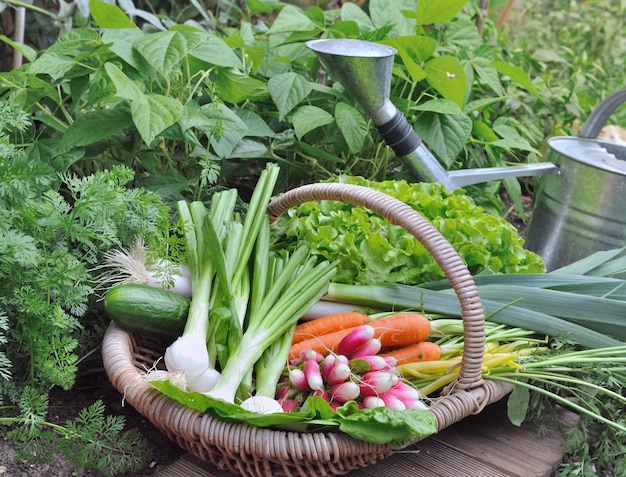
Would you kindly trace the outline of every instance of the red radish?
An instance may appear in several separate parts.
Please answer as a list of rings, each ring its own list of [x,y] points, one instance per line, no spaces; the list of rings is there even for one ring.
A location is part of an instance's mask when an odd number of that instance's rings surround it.
[[[353,353],[362,345],[373,338],[375,333],[374,328],[368,325],[363,325],[355,328],[342,339],[338,344],[335,351],[337,354],[344,355],[348,357],[352,357]]]
[[[313,392],[313,396],[320,397],[322,397],[325,401],[329,402],[330,401],[330,397],[326,391],[322,389],[323,390],[317,390]]]
[[[366,373],[362,376],[360,386],[360,393],[365,396],[380,395],[390,390],[394,384],[398,382],[398,377],[394,374],[384,371],[375,371]]]
[[[333,386],[337,384],[344,382],[351,376],[352,372],[349,366],[343,363],[340,363],[335,365],[328,375],[326,381],[329,386]]]
[[[321,375],[319,363],[316,361],[311,359],[304,362],[304,373],[306,377],[306,380],[310,389],[315,391],[322,390],[324,386],[324,382]]]
[[[384,402],[386,407],[393,409],[402,411],[406,410],[406,406],[403,401],[394,395],[388,392],[379,396]]]
[[[370,371],[375,371],[384,370],[391,371],[394,367],[390,367],[386,360],[383,357],[376,355],[372,356],[365,356],[350,360],[350,367],[355,374],[363,374]]]
[[[385,407],[385,403],[382,399],[377,396],[366,396],[363,400],[363,404],[365,408],[369,409],[373,409],[379,407]]]
[[[350,357],[354,359],[357,358],[371,356],[375,356],[382,348],[381,340],[374,338],[368,340],[364,343],[355,349]]]
[[[327,379],[328,376],[331,370],[332,370],[336,363],[336,355],[332,354],[331,354],[327,356],[326,356],[323,361],[322,363],[321,372],[323,379]]]
[[[356,383],[349,381],[332,386],[329,391],[331,400],[342,404],[348,401],[355,400],[359,395],[360,391],[359,387]]]
[[[300,406],[299,402],[295,399],[286,399],[282,400],[278,400],[284,412],[291,412]]]
[[[300,357],[301,357],[302,361],[310,360],[314,360],[318,362],[320,362],[324,359],[324,355],[314,350],[310,349],[306,350],[303,350]]]
[[[309,385],[305,374],[303,370],[298,368],[294,368],[289,371],[289,380],[292,385],[297,389],[306,392],[312,391]]]

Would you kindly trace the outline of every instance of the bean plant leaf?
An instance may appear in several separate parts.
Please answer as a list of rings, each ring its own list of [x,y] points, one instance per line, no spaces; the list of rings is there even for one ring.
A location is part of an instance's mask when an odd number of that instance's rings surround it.
[[[450,100],[462,107],[465,95],[466,86],[466,76],[462,65],[457,58],[450,56],[442,56],[433,58],[426,63],[425,68],[427,81],[431,86],[445,98]]]
[[[335,118],[343,137],[347,144],[351,153],[356,154],[361,151],[367,135],[369,131],[367,123],[362,114],[354,108],[346,103],[341,102],[336,105],[335,112]]]
[[[29,46],[22,43],[16,42],[4,35],[0,35],[0,41],[6,43],[10,47],[22,54],[22,56],[30,62],[34,62],[37,57],[37,51]]]
[[[187,53],[187,41],[183,35],[174,31],[169,31],[150,34],[137,39],[133,46],[145,59],[162,77],[166,77],[169,73],[184,57]]]
[[[97,0],[89,0],[89,10],[94,22],[101,28],[105,29],[128,28],[138,28],[118,6]]]
[[[64,133],[58,148],[59,152],[64,152],[76,147],[84,146],[95,143],[103,139],[110,137],[128,127],[132,124],[132,119],[128,111],[122,108],[117,108],[113,109],[105,109],[89,112],[77,118]]]
[[[261,0],[245,0],[245,4],[249,15],[253,15],[257,13],[267,13],[271,11],[275,6],[268,4]]]
[[[426,112],[420,115],[418,122],[413,126],[417,133],[425,142],[436,156],[448,167],[452,165],[458,155],[462,150],[472,130],[472,122],[470,118],[462,114],[458,115],[440,114],[430,112]]]
[[[397,51],[413,82],[419,82],[426,78],[426,73],[420,64],[432,56],[436,48],[436,43],[433,39],[423,36],[405,36],[401,37],[386,38],[383,42],[388,45],[394,47]]]
[[[308,81],[302,76],[292,72],[287,72],[271,77],[268,82],[268,88],[271,96],[278,109],[279,115],[279,120],[283,120],[290,111],[309,95],[312,89]]]
[[[414,16],[420,25],[429,25],[435,23],[440,23],[447,22],[454,18],[456,15],[468,2],[467,0],[438,0],[437,2],[419,1],[417,6],[417,10]]]
[[[309,105],[304,105],[295,109],[291,115],[290,118],[293,125],[295,134],[298,139],[300,139],[309,132],[319,127],[332,123],[334,119],[332,115],[326,111],[318,107]]]
[[[512,64],[500,61],[494,61],[492,64],[500,73],[509,77],[510,79],[526,89],[534,95],[540,98],[540,94],[532,83],[527,73],[520,68]]]
[[[225,105],[218,103],[211,103],[199,109],[209,120],[210,126],[204,126],[200,128],[206,133],[215,152],[220,157],[228,157],[232,152],[238,143],[248,132],[247,126],[237,115],[237,114]]]
[[[228,103],[237,104],[246,100],[258,100],[268,96],[268,88],[266,83],[260,80],[234,70],[225,69],[217,72],[215,79],[215,85],[221,99]]]
[[[62,54],[45,52],[30,65],[29,73],[34,74],[46,74],[55,79],[63,78],[69,71],[77,66],[76,61],[70,57]]]
[[[474,70],[477,74],[481,82],[482,83],[492,89],[498,96],[503,96],[505,92],[500,81],[498,70],[494,66],[490,64],[486,64],[480,61],[476,61],[471,63]]]
[[[236,116],[244,122],[247,128],[246,136],[257,137],[275,137],[276,133],[269,127],[262,117],[249,109],[241,108],[237,108],[235,111]]]
[[[440,98],[437,98],[430,100],[412,107],[413,110],[422,111],[428,111],[446,115],[462,115],[463,111],[459,107],[457,104],[452,101],[446,99]]]
[[[302,9],[292,5],[286,5],[280,12],[272,24],[272,25],[268,31],[270,34],[291,32],[294,31],[305,31],[315,29],[315,23],[304,13]]]
[[[371,0],[369,3],[369,10],[371,18],[376,27],[380,27],[391,24],[392,28],[393,36],[406,36],[415,34],[415,27],[416,23],[414,19],[406,17],[405,11],[415,11],[417,4],[416,0],[397,0],[393,2],[386,0]]]
[[[105,44],[110,44],[110,50],[114,53],[121,59],[138,70],[150,68],[139,54],[133,47],[134,42],[141,37],[145,36],[145,33],[136,28],[128,29],[110,29],[102,31],[102,42]]]
[[[349,22],[351,21],[357,24],[361,32],[365,32],[370,31],[375,29],[375,25],[371,19],[359,6],[354,3],[350,2],[344,2],[341,7],[341,17],[344,21]]]
[[[133,101],[140,99],[143,94],[142,89],[134,82],[114,63],[105,63],[105,69],[116,89],[116,95],[121,98]]]
[[[243,65],[241,60],[227,44],[222,39],[215,36],[200,32],[180,32],[188,39],[195,40],[192,47],[190,47],[189,55],[200,60],[204,61],[209,64],[226,67],[239,69],[243,69]]]
[[[144,142],[148,145],[162,132],[181,118],[183,114],[183,106],[178,100],[158,94],[146,94],[135,100],[131,101],[131,112],[134,123]]]

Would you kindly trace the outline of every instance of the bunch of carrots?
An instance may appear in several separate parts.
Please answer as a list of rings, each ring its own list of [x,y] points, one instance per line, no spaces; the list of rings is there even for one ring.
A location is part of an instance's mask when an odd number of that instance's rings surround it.
[[[423,314],[415,313],[394,313],[380,318],[357,312],[349,312],[330,315],[300,324],[296,327],[289,354],[289,359],[299,359],[303,351],[313,350],[325,356],[335,351],[342,339],[357,328],[366,325],[371,327],[374,331],[373,339],[378,341],[380,348],[378,354],[384,357],[394,358],[398,364],[418,361],[435,360],[440,358],[444,350],[439,345],[432,341],[428,341],[429,336],[435,331],[439,332],[437,325],[444,322],[432,321]]]
[[[411,409],[422,409],[426,407],[419,392],[401,378],[396,368],[397,364],[440,359],[443,347],[428,339],[432,331],[432,321],[422,314],[414,313],[396,313],[380,318],[372,317],[356,311],[328,316],[300,324],[296,327],[289,355],[289,362],[277,392],[277,398],[286,412],[299,408],[309,396],[320,396],[335,408],[351,400],[363,408],[387,407],[398,410]]]

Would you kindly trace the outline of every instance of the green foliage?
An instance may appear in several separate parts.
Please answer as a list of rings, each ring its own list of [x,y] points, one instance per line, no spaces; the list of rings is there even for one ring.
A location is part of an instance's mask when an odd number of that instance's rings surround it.
[[[79,437],[94,444],[83,444],[84,454],[73,449],[72,459],[91,455],[72,462],[88,467],[96,447],[106,454],[97,466],[102,469],[132,468],[138,461],[138,454],[128,453],[140,440],[131,433],[119,438],[119,421],[97,421],[99,409],[93,409],[79,419],[76,428],[70,426],[60,435],[39,430],[47,413],[48,395],[53,386],[68,390],[74,386],[80,361],[100,344],[103,322],[98,323],[100,305],[96,301],[94,267],[101,262],[103,253],[112,247],[128,246],[141,235],[159,251],[158,239],[169,230],[170,210],[155,193],[125,187],[135,176],[130,168],[120,165],[84,177],[68,171],[69,162],[47,156],[45,146],[11,142],[12,152],[8,157],[0,154],[0,214],[4,217],[0,227],[0,395],[0,423],[20,426],[9,433],[13,438],[27,441],[22,450],[33,449],[39,457],[50,455],[45,449],[51,446],[76,446]],[[30,117],[13,105],[13,110],[3,122],[10,138],[17,140],[24,136],[13,133],[30,125]],[[107,441],[116,442],[116,447],[101,444]],[[88,426],[85,419],[95,419]]]
[[[146,466],[152,457],[152,450],[148,442],[139,435],[136,430],[123,431],[124,425],[124,418],[120,416],[104,416],[105,409],[102,401],[98,401],[80,412],[76,418],[60,425],[46,421],[47,400],[33,388],[27,388],[20,402],[20,418],[0,418],[0,424],[13,424],[13,428],[7,435],[8,439],[21,441],[14,458],[34,463],[44,463],[56,460],[59,454],[77,468],[98,470],[105,476],[112,477],[123,472],[140,469]]]
[[[339,262],[339,267],[333,281],[337,283],[362,284],[399,283],[413,285],[437,280],[443,277],[443,272],[429,253],[410,233],[362,207],[336,201],[324,200],[302,204],[282,216],[274,233],[275,248],[293,250],[297,245],[306,244],[319,258]],[[544,269],[542,259],[532,252],[523,249],[523,243],[514,227],[500,216],[488,214],[460,189],[450,194],[441,185],[426,183],[410,184],[404,181],[373,182],[359,177],[339,176],[336,181],[364,186],[386,193],[411,206],[434,225],[457,251],[473,274],[488,270],[494,273],[542,273]]]
[[[306,40],[320,38],[351,38],[385,42],[398,50],[392,81],[392,98],[446,169],[521,161],[535,152],[511,117],[494,117],[495,105],[517,93],[504,91],[502,74],[495,64],[504,62],[477,33],[470,6],[456,0],[444,0],[434,12],[412,0],[398,2],[370,1],[366,10],[350,2],[326,12],[317,6],[303,8],[279,2],[247,5],[248,11],[229,5],[227,16],[219,16],[220,27],[210,30],[199,27],[216,19],[208,17],[196,23],[142,22],[139,29],[117,6],[92,0],[89,5],[96,28],[76,28],[64,34],[30,64],[0,77],[0,96],[37,115],[37,138],[46,140],[48,156],[66,161],[82,160],[72,168],[82,176],[121,163],[137,171],[135,183],[157,190],[199,198],[206,186],[241,183],[239,177],[253,176],[268,159],[281,164],[286,187],[325,179],[338,172],[383,180],[402,165],[378,135],[371,121],[340,84],[317,82],[320,71],[316,56],[303,45]],[[498,206],[499,200],[491,188],[481,188],[475,195],[490,195],[483,203]],[[525,86],[531,83],[520,69],[511,77]],[[520,195],[511,180],[505,182],[514,201]],[[251,23],[253,13],[263,13],[256,25]]]

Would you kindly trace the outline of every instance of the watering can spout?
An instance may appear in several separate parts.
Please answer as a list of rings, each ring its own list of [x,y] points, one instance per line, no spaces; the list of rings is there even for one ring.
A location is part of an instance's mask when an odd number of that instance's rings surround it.
[[[537,164],[515,167],[489,168],[448,172],[428,149],[403,115],[390,100],[390,88],[394,58],[397,50],[389,46],[360,40],[342,39],[309,40],[305,45],[317,54],[320,62],[328,74],[342,85],[372,119],[382,137],[403,162],[413,176],[422,181],[442,183],[449,190],[477,183],[509,177],[517,177],[548,174],[556,172],[556,167],[549,164]]]
[[[387,143],[403,161],[412,174],[422,181],[448,183],[448,173],[425,146],[402,114],[389,99],[393,64],[397,50],[385,45],[357,40],[337,39],[310,40],[305,45],[317,54],[321,64],[330,76],[344,87],[372,119],[381,135]]]

